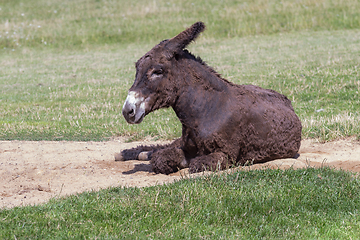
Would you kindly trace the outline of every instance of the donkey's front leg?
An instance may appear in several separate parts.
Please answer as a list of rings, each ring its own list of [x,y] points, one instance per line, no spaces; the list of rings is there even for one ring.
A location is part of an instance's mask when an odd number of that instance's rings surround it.
[[[150,162],[152,166],[153,171],[156,173],[170,174],[171,173],[176,172],[180,169],[182,169],[188,167],[188,163],[185,157],[183,150],[178,147],[170,146],[167,148],[165,148],[157,151],[152,154]]]
[[[115,157],[115,161],[119,161],[136,160],[146,161],[150,160],[153,153],[161,149],[167,148],[170,147],[180,147],[181,145],[181,139],[179,138],[174,141],[170,144],[162,145],[156,145],[144,146],[142,145],[134,148],[122,150],[120,153],[115,153],[114,156]]]
[[[210,154],[196,157],[190,160],[189,168],[189,172],[192,173],[208,170],[212,171],[221,170],[225,169],[229,165],[228,160],[228,156],[224,153],[220,152],[216,152]]]
[[[156,146],[139,146],[134,148],[122,150],[120,153],[115,153],[115,161],[119,161],[136,160],[141,160],[145,161],[148,160],[148,155],[151,151],[152,152],[157,149],[163,147],[158,145]]]

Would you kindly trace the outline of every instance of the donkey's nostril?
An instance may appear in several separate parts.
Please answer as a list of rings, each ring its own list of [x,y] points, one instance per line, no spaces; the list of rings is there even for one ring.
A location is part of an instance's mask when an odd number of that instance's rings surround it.
[[[130,117],[133,117],[135,114],[134,110],[132,109],[130,109],[128,113]]]

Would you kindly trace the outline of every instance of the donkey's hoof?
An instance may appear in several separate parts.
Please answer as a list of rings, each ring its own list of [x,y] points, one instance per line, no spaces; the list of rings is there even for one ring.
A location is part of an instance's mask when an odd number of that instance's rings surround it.
[[[125,161],[124,157],[123,157],[122,153],[116,153],[114,154],[115,160],[116,161]]]
[[[148,157],[148,153],[150,152],[141,152],[138,156],[138,160],[143,161],[148,161],[149,160]]]

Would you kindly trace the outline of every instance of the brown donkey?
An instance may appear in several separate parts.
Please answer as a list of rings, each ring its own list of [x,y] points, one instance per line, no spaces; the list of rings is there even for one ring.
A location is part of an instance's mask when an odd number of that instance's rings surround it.
[[[197,37],[205,28],[204,23],[198,22],[171,39],[162,41],[137,61],[135,81],[130,89],[122,111],[124,116],[128,123],[135,124],[141,123],[144,117],[151,112],[161,108],[172,107],[182,124],[182,136],[169,145],[161,146],[142,146],[122,151],[115,160],[128,160],[133,159],[150,160],[153,170],[157,173],[168,174],[189,166],[191,172],[222,169],[235,164],[258,163],[281,158],[295,157],[300,147],[302,125],[294,111],[290,101],[287,97],[274,91],[251,85],[236,85],[223,78],[199,58],[194,56],[184,48]]]

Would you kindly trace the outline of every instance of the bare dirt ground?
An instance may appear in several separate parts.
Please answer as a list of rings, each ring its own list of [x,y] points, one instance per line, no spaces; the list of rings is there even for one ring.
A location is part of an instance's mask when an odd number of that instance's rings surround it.
[[[123,149],[130,148],[142,144],[159,144],[159,142],[139,142],[125,143],[124,138],[115,141],[101,142],[53,142],[41,141],[37,142],[25,141],[0,141],[0,208],[9,208],[17,206],[38,204],[45,202],[51,198],[104,188],[112,186],[136,186],[141,187],[159,184],[168,183],[187,175],[187,169],[171,175],[153,174],[149,162],[132,161],[120,162],[114,162],[114,154]],[[247,170],[265,168],[279,168],[283,169],[291,167],[295,168],[328,166],[360,173],[360,143],[351,138],[323,144],[314,142],[314,140],[303,140],[300,152],[300,156],[296,159],[284,159],[272,161],[264,164],[257,164],[250,167],[241,167]]]

